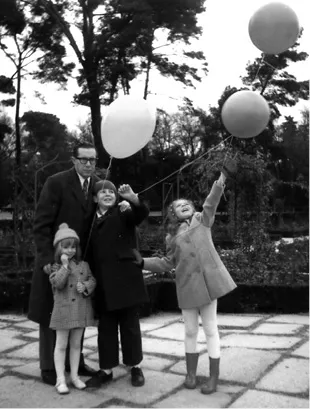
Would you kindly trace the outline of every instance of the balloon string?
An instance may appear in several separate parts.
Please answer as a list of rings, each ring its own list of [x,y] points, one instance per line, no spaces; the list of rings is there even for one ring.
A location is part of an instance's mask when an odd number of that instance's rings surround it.
[[[173,172],[167,176],[143,190],[137,193],[140,194],[141,194],[147,191],[160,183],[161,183],[167,179],[180,172],[186,168],[206,155],[216,148],[221,145],[227,140],[230,138],[232,138],[232,135],[230,135],[218,144],[211,148],[206,152],[201,155],[190,162],[184,165],[177,170]]]
[[[263,56],[259,64],[259,66],[255,75],[254,79],[253,79],[252,83],[255,83],[253,82],[257,79],[258,75],[259,72],[264,62],[265,63],[266,63],[265,58],[265,54],[263,54]]]
[[[96,207],[92,221],[90,230],[88,236],[87,241],[84,252],[83,256],[83,260],[85,260],[86,255],[88,248],[90,240],[90,239],[94,225],[96,219],[96,215],[98,208],[98,202],[96,206]],[[105,179],[104,177],[103,181],[106,181],[108,177],[109,173],[112,163],[113,158],[114,157],[110,156],[109,164],[107,169],[106,170]]]

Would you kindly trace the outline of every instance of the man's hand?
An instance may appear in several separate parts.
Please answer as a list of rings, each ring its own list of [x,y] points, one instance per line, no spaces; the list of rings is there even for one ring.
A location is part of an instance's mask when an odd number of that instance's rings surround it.
[[[128,201],[124,200],[118,204],[119,207],[121,212],[123,212],[131,208],[130,203]]]
[[[84,292],[86,288],[85,284],[83,284],[83,283],[79,281],[77,284],[77,287],[76,288],[78,293],[82,293]]]
[[[51,268],[51,264],[48,264],[44,266],[43,269],[44,273],[47,273],[45,274],[50,275],[52,271]]]
[[[138,203],[139,201],[137,194],[135,194],[129,184],[124,184],[119,187],[118,192],[119,194],[122,198],[131,202]]]

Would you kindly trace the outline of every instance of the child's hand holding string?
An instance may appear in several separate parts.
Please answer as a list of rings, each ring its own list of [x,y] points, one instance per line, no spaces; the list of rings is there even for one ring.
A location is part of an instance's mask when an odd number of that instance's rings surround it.
[[[131,186],[127,184],[124,184],[120,186],[118,190],[119,195],[124,199],[130,201],[128,202],[138,203],[139,201],[137,194],[132,190]]]

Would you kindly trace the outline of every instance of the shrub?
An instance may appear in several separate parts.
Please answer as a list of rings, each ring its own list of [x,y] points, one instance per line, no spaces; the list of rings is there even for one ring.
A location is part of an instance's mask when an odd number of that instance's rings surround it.
[[[279,244],[271,243],[259,249],[260,253],[258,255],[254,247],[251,252],[245,252],[238,248],[231,250],[223,250],[219,249],[219,254],[223,262],[233,278],[237,283],[256,284],[263,284],[267,285],[272,284],[282,285],[307,284],[309,276],[309,238],[303,240],[297,239],[290,243],[281,240]]]

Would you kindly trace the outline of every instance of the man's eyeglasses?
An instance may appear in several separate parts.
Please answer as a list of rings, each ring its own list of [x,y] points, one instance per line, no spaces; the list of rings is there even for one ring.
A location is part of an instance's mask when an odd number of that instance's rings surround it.
[[[79,160],[81,164],[86,165],[88,161],[91,165],[95,165],[97,161],[97,158],[77,158],[79,157],[75,158]]]

